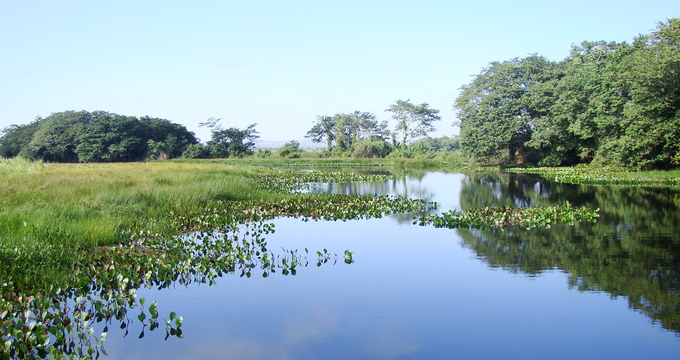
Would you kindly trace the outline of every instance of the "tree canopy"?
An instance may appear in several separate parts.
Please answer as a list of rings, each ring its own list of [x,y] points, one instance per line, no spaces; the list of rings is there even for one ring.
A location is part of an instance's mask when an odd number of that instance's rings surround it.
[[[536,162],[547,165],[553,165],[594,162],[643,168],[666,168],[680,165],[680,23],[680,19],[673,18],[659,24],[651,34],[637,36],[631,44],[601,41],[586,41],[572,47],[570,55],[560,62],[552,62],[536,54],[501,62],[492,62],[463,87],[454,104],[461,129],[461,148],[480,161],[521,162]]]
[[[333,116],[323,115],[317,116],[314,126],[308,131],[305,137],[310,138],[313,142],[320,143],[326,140],[328,152],[332,150],[335,142],[335,148],[342,151],[349,150],[359,142],[369,140],[383,140],[388,126],[386,121],[378,122],[375,115],[369,112],[354,111],[353,113],[338,113]]]
[[[198,143],[198,139],[182,125],[173,123],[165,119],[153,118],[147,116],[140,118],[99,111],[90,112],[82,110],[54,113],[44,119],[39,117],[29,124],[23,125],[12,125],[4,129],[0,138],[0,155],[4,157],[14,157],[19,155],[29,159],[56,162],[104,162],[137,161],[153,158],[171,158],[181,156],[188,146]]]
[[[402,147],[406,147],[407,139],[424,136],[431,132],[437,131],[432,122],[441,120],[440,116],[438,116],[439,110],[429,108],[429,104],[425,103],[418,105],[411,103],[410,99],[404,100],[398,100],[385,111],[392,113],[392,117],[397,123],[395,127],[395,134],[401,134],[402,141],[401,143]]]
[[[252,154],[255,146],[254,140],[259,139],[259,132],[255,129],[257,123],[252,124],[243,130],[236,127],[232,127],[225,129],[220,124],[221,119],[211,117],[206,122],[200,123],[200,126],[209,127],[212,131],[212,139],[205,145],[207,157],[216,158],[241,157]]]

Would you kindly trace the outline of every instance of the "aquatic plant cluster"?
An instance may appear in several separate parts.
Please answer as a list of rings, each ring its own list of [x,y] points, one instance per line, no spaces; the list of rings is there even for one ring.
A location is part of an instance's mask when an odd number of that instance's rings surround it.
[[[108,330],[115,320],[127,332],[136,317],[141,327],[139,338],[143,337],[147,328],[152,331],[163,325],[166,330],[166,339],[171,336],[182,337],[182,317],[171,312],[166,319],[160,321],[158,305],[154,301],[145,309],[145,299],[137,297],[136,290],[142,287],[164,289],[176,283],[186,285],[193,283],[214,284],[215,279],[227,273],[250,277],[254,269],[261,269],[263,278],[279,270],[284,275],[296,275],[296,268],[308,266],[308,250],[299,255],[296,250],[285,250],[280,256],[269,250],[263,235],[274,232],[274,225],[257,221],[243,224],[230,223],[210,232],[199,231],[187,236],[165,237],[159,234],[141,233],[130,239],[128,243],[107,248],[98,259],[73,274],[73,286],[66,289],[50,288],[39,291],[27,291],[18,284],[3,283],[0,299],[0,318],[2,333],[0,344],[0,358],[59,358],[69,354],[79,357],[98,357],[106,352],[103,345]],[[317,267],[339,257],[325,249],[317,254]],[[105,322],[103,332],[94,336],[94,322]],[[353,252],[345,250],[344,262],[351,265]],[[135,309],[140,311],[136,316],[130,313]]]
[[[457,228],[484,228],[493,227],[520,226],[528,229],[535,228],[547,229],[553,224],[559,223],[570,224],[577,222],[596,222],[599,209],[594,210],[586,207],[575,208],[568,201],[564,205],[525,208],[507,207],[489,207],[459,211],[454,210],[439,214],[432,214],[418,218],[414,223],[422,226],[431,225],[436,227]]]
[[[220,210],[215,208],[202,215],[193,217],[175,216],[175,226],[185,232],[204,231],[217,228],[226,224],[236,224],[246,221],[262,221],[280,217],[288,217],[301,218],[305,221],[312,220],[352,220],[376,218],[395,213],[414,213],[436,208],[436,203],[428,203],[419,199],[407,199],[402,197],[385,195],[377,196],[331,195],[323,195],[311,194],[306,196],[289,198],[274,202],[254,201],[239,201],[228,204],[226,208]]]
[[[342,183],[359,181],[380,182],[393,178],[393,175],[381,174],[369,174],[350,172],[337,172],[315,171],[302,172],[298,171],[269,169],[272,175],[256,176],[251,177],[263,191],[279,193],[289,193],[315,189],[318,183]]]
[[[597,166],[586,166],[580,165],[572,167],[549,168],[545,167],[537,168],[509,168],[505,171],[520,173],[530,173],[539,174],[547,178],[552,178],[557,182],[574,184],[597,185],[625,185],[629,186],[640,185],[644,186],[651,185],[680,186],[680,173],[676,172],[668,172],[650,171],[644,172],[632,171],[617,167]]]

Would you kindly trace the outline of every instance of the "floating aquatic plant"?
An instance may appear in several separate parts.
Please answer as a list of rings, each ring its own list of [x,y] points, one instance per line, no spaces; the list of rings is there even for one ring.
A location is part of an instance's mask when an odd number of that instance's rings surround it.
[[[306,171],[298,171],[275,169],[268,169],[270,173],[251,177],[258,185],[261,190],[278,193],[289,193],[315,189],[317,183],[341,183],[363,181],[381,182],[393,178],[393,175],[383,174],[371,174],[351,172]]]
[[[206,283],[214,284],[216,278],[228,273],[248,277],[257,269],[261,269],[263,278],[279,270],[284,275],[295,275],[298,268],[307,266],[307,248],[304,254],[298,254],[296,250],[285,250],[280,256],[269,250],[263,236],[274,231],[274,225],[261,222],[249,222],[245,224],[231,223],[211,232],[201,231],[178,237],[164,237],[157,234],[140,233],[126,244],[109,247],[98,260],[80,269],[73,276],[73,285],[66,289],[50,288],[39,291],[28,291],[19,284],[5,283],[0,289],[0,358],[38,358],[70,356],[96,358],[106,353],[103,344],[109,328],[115,321],[127,334],[133,322],[138,321],[141,327],[140,338],[145,336],[145,331],[165,327],[166,339],[171,336],[182,337],[182,317],[171,311],[165,320],[161,320],[158,304],[153,301],[147,308],[145,299],[137,297],[136,290],[142,287],[163,289],[176,284]],[[325,250],[317,258],[318,267],[330,259],[332,255]],[[94,335],[93,323],[105,323],[103,333]],[[351,252],[345,251],[345,263],[353,263]],[[135,317],[131,313],[134,308],[140,311]]]
[[[506,207],[489,207],[459,211],[454,210],[438,214],[432,214],[418,218],[414,223],[422,226],[431,225],[436,227],[457,228],[476,228],[518,226],[528,228],[550,228],[551,224],[561,223],[570,224],[577,222],[596,222],[599,209],[594,210],[585,207],[575,208],[568,201],[564,205],[526,208]]]
[[[545,177],[552,178],[558,182],[576,184],[607,185],[622,185],[633,186],[637,185],[646,186],[653,185],[676,186],[680,185],[680,175],[676,172],[651,171],[641,172],[621,168],[602,166],[574,166],[576,167],[542,168],[510,168],[505,170],[510,172],[539,174]]]

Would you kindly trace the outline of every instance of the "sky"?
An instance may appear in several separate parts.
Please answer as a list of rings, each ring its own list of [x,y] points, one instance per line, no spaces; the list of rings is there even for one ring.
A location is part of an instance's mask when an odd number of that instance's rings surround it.
[[[380,120],[390,120],[390,113],[384,111],[400,98],[441,110],[435,136],[454,135],[456,117],[452,106],[461,86],[469,83],[489,62],[507,60],[536,53],[556,62],[568,56],[571,44],[598,40],[631,42],[635,36],[652,32],[659,21],[680,16],[680,0],[568,1],[379,1],[363,0],[323,1],[230,1],[122,1],[6,1],[0,2],[0,127],[31,122],[36,117],[67,110],[102,110],[123,115],[160,117],[184,125],[204,142],[210,139],[210,131],[197,125],[211,117],[222,118],[223,126],[244,128],[256,122],[261,140],[276,141],[302,140],[318,116],[369,110]]]

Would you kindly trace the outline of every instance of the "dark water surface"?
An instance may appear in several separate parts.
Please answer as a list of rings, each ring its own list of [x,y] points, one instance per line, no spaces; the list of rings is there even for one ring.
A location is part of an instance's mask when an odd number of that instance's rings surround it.
[[[266,236],[270,248],[326,250],[340,254],[347,249],[355,252],[353,264],[325,264],[317,268],[315,255],[295,276],[284,276],[279,272],[263,279],[256,270],[251,278],[228,275],[218,279],[216,286],[192,285],[169,290],[139,289],[139,295],[158,302],[161,316],[173,310],[184,317],[183,339],[164,339],[163,329],[148,333],[140,340],[132,330],[126,339],[121,331],[110,331],[104,345],[111,359],[189,359],[451,359],[460,358],[527,359],[680,358],[680,192],[672,188],[558,185],[535,176],[492,174],[451,174],[432,172],[408,174],[407,179],[376,183],[325,185],[320,191],[347,194],[396,194],[439,202],[439,211],[490,206],[537,206],[561,204],[566,201],[601,209],[598,223],[556,226],[549,230],[526,230],[514,227],[503,230],[440,229],[411,225],[413,214],[371,220],[328,222],[303,222],[298,219],[275,219],[276,233]]]

